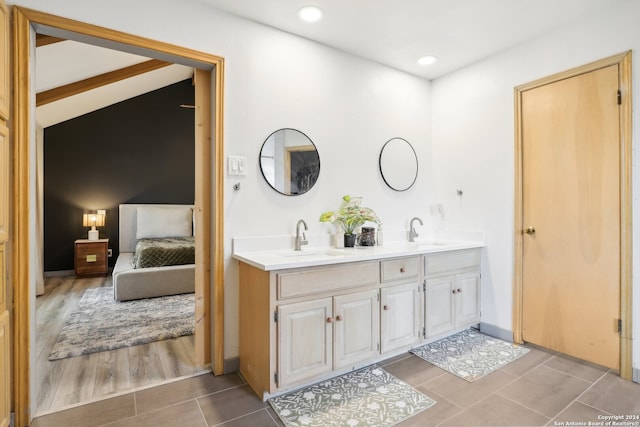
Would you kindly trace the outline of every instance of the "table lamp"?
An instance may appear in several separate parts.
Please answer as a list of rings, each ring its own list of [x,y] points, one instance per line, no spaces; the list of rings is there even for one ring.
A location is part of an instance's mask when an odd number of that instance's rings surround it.
[[[106,214],[106,210],[98,210],[94,213],[87,213],[83,214],[83,227],[92,227],[88,232],[88,240],[99,240],[99,231],[95,228],[105,225]]]

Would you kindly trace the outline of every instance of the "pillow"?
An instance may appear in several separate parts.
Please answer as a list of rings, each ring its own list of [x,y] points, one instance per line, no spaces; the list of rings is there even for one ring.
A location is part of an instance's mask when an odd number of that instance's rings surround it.
[[[137,220],[136,239],[149,238],[177,237],[192,236],[192,219],[193,217],[192,208],[188,206],[182,207],[173,206],[169,207],[146,206],[137,208]]]

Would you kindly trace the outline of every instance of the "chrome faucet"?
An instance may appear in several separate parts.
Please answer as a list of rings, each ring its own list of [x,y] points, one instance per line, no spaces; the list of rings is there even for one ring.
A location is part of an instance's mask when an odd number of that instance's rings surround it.
[[[307,245],[308,243],[304,231],[302,233],[302,238],[300,235],[300,227],[301,223],[304,227],[304,230],[307,231],[308,229],[306,222],[301,219],[297,222],[296,227],[296,234],[294,246],[294,250],[296,251],[300,251],[302,245]]]
[[[414,242],[416,237],[420,236],[419,235],[416,231],[413,224],[416,220],[421,224],[419,225],[423,225],[423,223],[421,219],[417,217],[415,217],[411,219],[410,223],[409,238],[409,242]]]

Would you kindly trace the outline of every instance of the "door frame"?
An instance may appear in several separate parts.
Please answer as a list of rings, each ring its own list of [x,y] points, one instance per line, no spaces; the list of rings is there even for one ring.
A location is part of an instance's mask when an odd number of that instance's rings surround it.
[[[31,175],[31,133],[35,100],[31,85],[31,60],[35,44],[33,39],[36,31],[123,50],[127,48],[143,55],[165,58],[196,68],[196,89],[195,140],[197,157],[196,168],[195,208],[196,226],[200,231],[196,237],[199,248],[196,261],[196,362],[203,365],[211,364],[214,374],[222,374],[224,367],[224,321],[223,182],[223,120],[224,58],[169,44],[20,7],[14,6],[12,10],[13,19],[12,40],[13,53],[12,76],[14,89],[12,131],[13,140],[12,227],[10,261],[11,269],[10,276],[13,298],[13,350],[12,354],[13,390],[13,403],[16,426],[28,425],[31,421],[30,388],[32,305],[31,307],[30,243],[33,233],[30,225]],[[198,105],[199,98],[203,100],[202,105]]]
[[[622,325],[620,336],[620,376],[625,379],[632,380],[632,207],[632,87],[631,80],[632,52],[628,51],[616,55],[515,87],[515,186],[514,225],[514,267],[513,290],[513,338],[515,343],[523,343],[522,327],[523,323],[523,230],[525,226],[523,222],[523,199],[522,126],[522,94],[528,90],[614,65],[618,65],[620,90],[621,95],[619,128],[620,140],[620,239],[620,309]]]

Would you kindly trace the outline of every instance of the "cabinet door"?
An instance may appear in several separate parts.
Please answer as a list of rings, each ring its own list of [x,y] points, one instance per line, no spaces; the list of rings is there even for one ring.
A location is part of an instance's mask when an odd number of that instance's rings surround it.
[[[438,335],[454,329],[455,322],[454,313],[454,295],[452,292],[454,288],[455,276],[448,276],[440,278],[427,280],[426,291],[425,318],[427,333],[427,337]]]
[[[380,334],[379,323],[379,311],[378,290],[372,290],[334,297],[335,334],[334,367],[338,369],[376,356],[379,352],[379,338]]]
[[[384,353],[395,349],[413,344],[419,341],[419,327],[420,321],[419,317],[420,309],[419,291],[420,285],[417,283],[410,283],[381,289],[381,352]]]
[[[455,326],[458,328],[470,325],[479,322],[480,318],[480,272],[470,272],[457,275],[455,282]]]
[[[332,332],[333,327],[332,298],[326,298],[311,301],[278,306],[278,352],[279,356],[278,367],[278,387],[284,387],[308,380],[332,370],[333,339]]]

